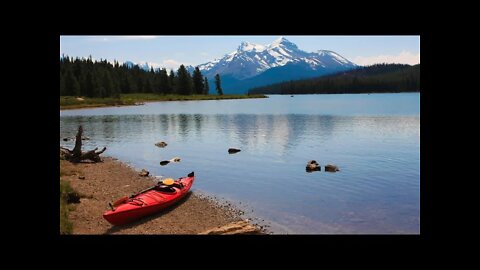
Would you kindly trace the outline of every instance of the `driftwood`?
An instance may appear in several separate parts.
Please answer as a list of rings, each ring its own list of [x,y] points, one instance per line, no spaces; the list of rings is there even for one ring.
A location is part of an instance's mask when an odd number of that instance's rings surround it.
[[[234,222],[220,227],[214,228],[200,233],[198,234],[215,235],[224,235],[245,234],[263,234],[261,230],[255,226],[251,224],[246,221],[241,221],[237,222]]]
[[[106,147],[97,152],[98,148],[85,152],[81,152],[82,140],[82,136],[83,130],[82,126],[79,126],[73,150],[68,149],[60,146],[60,157],[71,162],[76,163],[80,162],[84,160],[90,160],[94,162],[100,162],[102,161],[99,155],[103,153],[106,149]]]

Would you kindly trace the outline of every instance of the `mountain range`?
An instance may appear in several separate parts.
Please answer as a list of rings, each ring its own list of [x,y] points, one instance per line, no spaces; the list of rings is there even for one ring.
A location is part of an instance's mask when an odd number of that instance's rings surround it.
[[[221,74],[223,92],[227,94],[242,94],[247,92],[251,88],[284,81],[302,79],[320,76],[351,69],[358,66],[337,53],[327,50],[320,50],[313,52],[307,52],[299,49],[297,45],[282,37],[267,45],[263,45],[246,42],[242,42],[237,49],[222,58],[196,66],[202,71],[202,74],[211,80],[211,93],[215,93],[213,79],[216,73]],[[194,66],[188,66],[186,70],[193,71]]]
[[[352,69],[357,67],[357,65],[335,52],[327,50],[318,50],[314,52],[307,52],[299,49],[297,45],[291,42],[284,37],[280,37],[267,45],[256,44],[244,41],[238,47],[235,51],[227,54],[222,58],[195,66],[186,66],[187,70],[192,73],[196,66],[199,68],[203,75],[209,79],[210,89],[210,93],[216,93],[214,81],[214,77],[217,73],[221,75],[221,85],[225,94],[242,94],[246,93],[252,88],[286,81],[304,79],[321,76]],[[151,67],[146,63],[138,63],[140,68],[149,71]],[[128,60],[124,63],[132,67],[136,64]]]

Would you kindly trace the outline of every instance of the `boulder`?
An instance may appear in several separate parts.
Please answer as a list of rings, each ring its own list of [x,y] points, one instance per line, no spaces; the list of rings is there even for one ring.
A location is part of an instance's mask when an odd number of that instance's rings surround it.
[[[325,166],[325,171],[331,172],[335,172],[340,170],[339,169],[338,167],[334,165],[329,164]]]
[[[167,143],[162,141],[155,144],[158,148],[159,147],[162,148],[167,146]]]
[[[308,172],[317,171],[321,171],[321,167],[320,166],[315,160],[311,160],[307,163],[306,167],[306,171]]]
[[[149,171],[148,171],[144,169],[143,168],[139,174],[139,176],[146,177],[149,175]]]
[[[224,235],[245,234],[262,234],[261,230],[260,229],[244,220],[236,222],[233,222],[228,224],[220,227],[214,228],[200,233],[198,234],[207,235]]]
[[[229,148],[228,151],[229,155],[230,154],[236,153],[242,151],[240,149],[234,148]]]
[[[161,161],[160,164],[162,166],[164,166],[170,163],[170,161],[168,160],[163,160],[165,161]]]

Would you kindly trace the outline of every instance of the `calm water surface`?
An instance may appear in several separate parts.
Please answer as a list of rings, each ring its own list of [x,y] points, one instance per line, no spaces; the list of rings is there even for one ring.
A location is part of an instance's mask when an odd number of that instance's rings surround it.
[[[272,96],[267,99],[209,101],[157,102],[139,106],[60,111],[60,132],[62,137],[73,137],[80,124],[84,126],[85,135],[92,139],[84,142],[86,148],[107,146],[106,154],[126,162],[138,169],[145,168],[155,175],[177,178],[195,170],[196,182],[192,190],[232,201],[247,213],[263,220],[274,233],[333,233],[374,234],[397,233],[419,234],[420,221],[420,95],[416,93],[396,94],[320,95]],[[310,173],[305,172],[305,164],[312,158],[322,165],[322,171]],[[324,172],[323,166],[330,163],[338,165],[342,171],[335,173]],[[179,156],[182,162],[160,166],[158,162]],[[226,151],[230,147],[238,147],[243,151],[231,155]],[[159,141],[166,141],[169,145],[162,149],[153,145]],[[73,142],[60,141],[61,145],[73,148]]]

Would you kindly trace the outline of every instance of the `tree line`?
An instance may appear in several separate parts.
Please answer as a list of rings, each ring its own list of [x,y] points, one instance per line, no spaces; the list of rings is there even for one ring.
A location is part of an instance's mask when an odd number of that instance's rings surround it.
[[[91,57],[87,58],[76,58],[65,56],[60,57],[60,96],[76,96],[97,97],[101,98],[110,97],[118,98],[121,93],[155,93],[159,94],[198,95],[209,95],[209,89],[208,79],[202,75],[201,71],[196,67],[191,75],[183,65],[180,66],[176,73],[172,69],[168,73],[166,68],[158,69],[151,67],[149,71],[144,70],[137,65],[129,65],[125,63],[121,64],[117,61],[111,63],[106,60],[93,61]],[[223,94],[220,83],[220,76],[217,74],[215,78],[216,89],[219,94]]]
[[[414,66],[399,64],[376,64],[371,66],[361,67],[348,71],[315,78],[284,82],[250,89],[248,94],[298,94],[337,93],[363,93],[400,92],[416,92],[420,90],[420,63]]]

